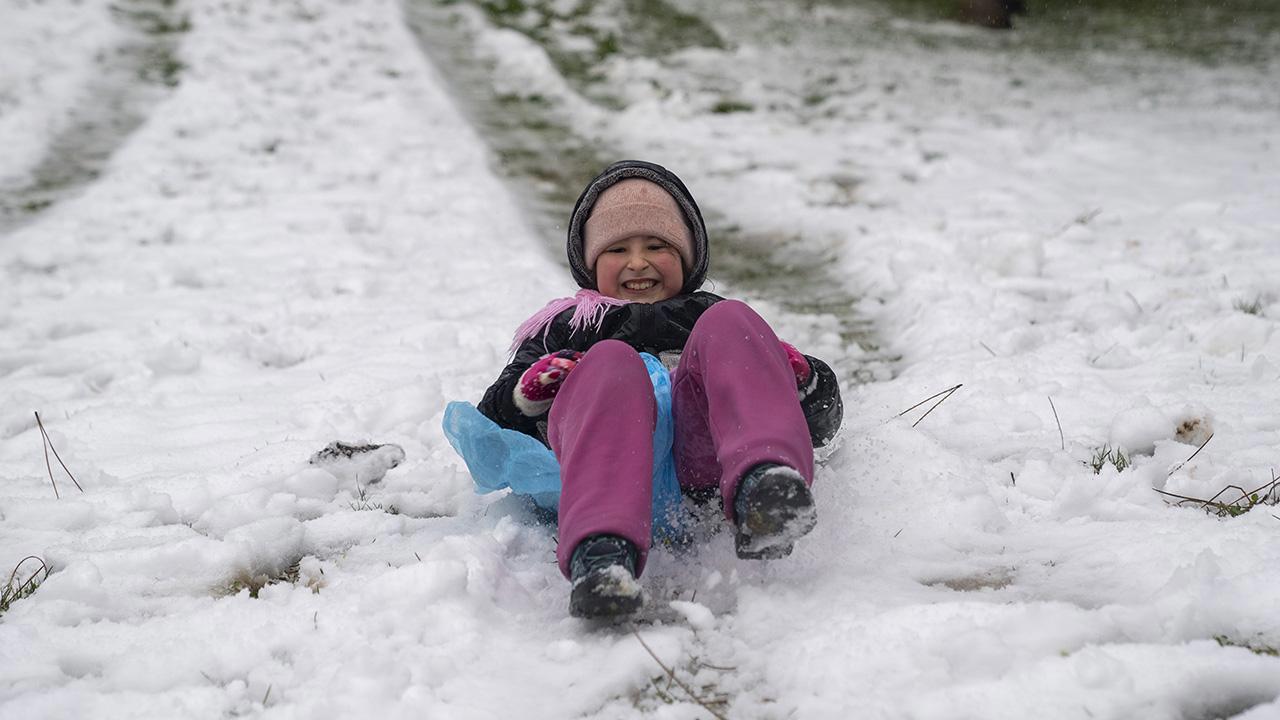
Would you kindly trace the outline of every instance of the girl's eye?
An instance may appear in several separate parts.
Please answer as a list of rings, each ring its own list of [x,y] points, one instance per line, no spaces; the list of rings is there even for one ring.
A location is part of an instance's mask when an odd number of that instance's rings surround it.
[[[664,243],[653,243],[648,246],[649,251],[660,251],[665,250],[668,246]]]
[[[626,247],[612,247],[605,250],[606,253],[622,253],[626,252]]]

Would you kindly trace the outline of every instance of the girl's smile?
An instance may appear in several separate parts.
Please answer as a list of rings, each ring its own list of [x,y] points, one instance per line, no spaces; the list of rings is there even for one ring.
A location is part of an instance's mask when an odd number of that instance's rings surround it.
[[[679,253],[673,246],[654,236],[633,236],[613,243],[604,249],[596,261],[596,276],[598,289],[604,295],[634,302],[655,303],[676,296],[683,285],[683,270]]]

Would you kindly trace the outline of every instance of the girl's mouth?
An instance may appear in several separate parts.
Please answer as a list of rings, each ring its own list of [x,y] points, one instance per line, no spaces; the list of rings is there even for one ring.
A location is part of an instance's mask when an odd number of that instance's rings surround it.
[[[657,281],[650,279],[642,279],[640,280],[631,280],[623,283],[623,287],[628,290],[635,292],[642,292],[650,289],[658,284]]]

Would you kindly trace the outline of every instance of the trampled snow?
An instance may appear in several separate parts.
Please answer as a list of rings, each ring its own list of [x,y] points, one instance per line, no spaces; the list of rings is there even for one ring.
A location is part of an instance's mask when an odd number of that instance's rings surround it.
[[[801,349],[829,360],[845,375],[845,427],[815,480],[819,524],[786,561],[739,562],[724,531],[687,553],[657,548],[641,581],[649,603],[635,624],[601,625],[570,619],[553,536],[507,498],[479,495],[439,429],[446,401],[477,398],[497,373],[516,324],[573,283],[541,239],[392,2],[190,2],[180,47],[181,80],[125,139],[97,180],[0,236],[0,569],[36,554],[53,571],[37,591],[0,614],[0,717],[176,717],[707,718],[1143,718],[1280,717],[1280,511],[1270,505],[1223,519],[1157,491],[1198,498],[1266,486],[1280,461],[1280,98],[1274,92],[1275,66],[1099,52],[1073,64],[1027,52],[993,52],[978,30],[894,23],[903,33],[933,34],[931,53],[906,53],[893,41],[843,46],[836,30],[860,11],[819,6],[814,43],[768,44],[769,28],[807,22],[796,3],[777,3],[777,15],[681,2],[719,27],[760,27],[756,41],[676,52],[664,62],[615,56],[602,69],[625,102],[617,108],[582,95],[528,37],[464,15],[478,50],[502,58],[502,92],[538,94],[565,107],[577,133],[676,170],[706,207],[755,233],[813,245],[798,262],[829,262],[874,328],[875,351],[842,336],[831,317],[799,314],[733,286]],[[0,179],[23,178],[72,115],[104,49],[117,41],[107,0],[21,4],[0,30]],[[356,466],[307,462],[330,442],[397,444],[404,455]],[[58,498],[47,473],[35,411],[82,493],[51,459]],[[940,406],[902,410],[960,384]],[[711,112],[726,96],[748,110]]]

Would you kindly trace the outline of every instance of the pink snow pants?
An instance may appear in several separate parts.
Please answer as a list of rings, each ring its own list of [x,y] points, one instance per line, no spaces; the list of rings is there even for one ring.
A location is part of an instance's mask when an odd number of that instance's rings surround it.
[[[798,398],[795,378],[774,331],[746,304],[725,299],[703,312],[691,333],[672,379],[676,472],[682,489],[719,488],[727,519],[733,521],[733,502],[740,477],[756,464],[768,462],[791,466],[811,484],[813,475],[813,447]],[[572,552],[583,539],[596,534],[621,535],[641,551],[637,571],[642,571],[651,542],[653,448],[656,406],[648,371],[636,350],[620,340],[604,340],[592,346],[565,381],[549,413],[548,440],[561,466],[558,562],[567,578]]]

